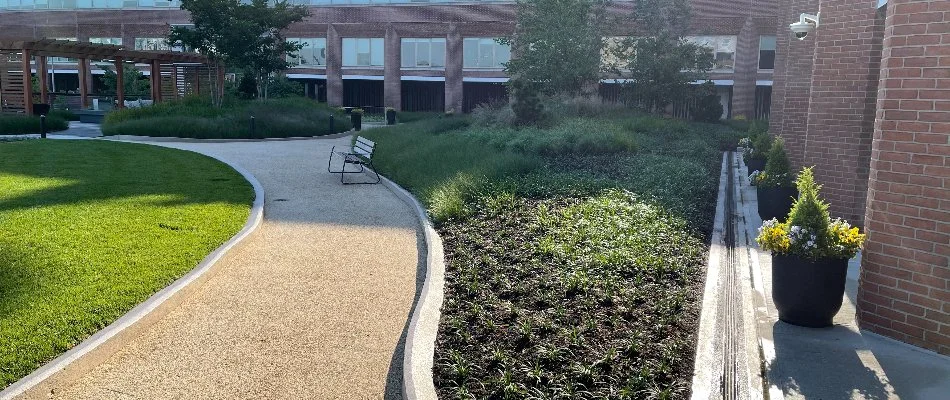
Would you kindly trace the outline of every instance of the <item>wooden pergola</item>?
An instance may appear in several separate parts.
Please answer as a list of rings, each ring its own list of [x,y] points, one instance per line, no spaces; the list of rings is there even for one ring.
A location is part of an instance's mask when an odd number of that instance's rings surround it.
[[[90,60],[104,60],[114,64],[117,76],[117,108],[124,108],[124,68],[126,62],[146,64],[150,70],[151,96],[153,102],[160,102],[165,98],[176,98],[193,93],[208,93],[211,88],[209,80],[214,78],[219,95],[223,90],[224,68],[217,68],[205,55],[182,52],[129,50],[122,46],[49,39],[31,40],[0,39],[0,112],[21,112],[31,116],[33,112],[33,94],[31,78],[31,62],[34,58],[42,103],[48,103],[49,90],[47,57],[62,57],[78,59],[79,89],[82,108],[88,107],[91,82]],[[203,86],[202,75],[206,77]]]

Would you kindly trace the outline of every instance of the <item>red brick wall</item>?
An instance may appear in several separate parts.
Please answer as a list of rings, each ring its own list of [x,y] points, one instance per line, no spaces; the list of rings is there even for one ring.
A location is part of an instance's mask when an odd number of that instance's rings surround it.
[[[791,0],[784,5],[779,21],[777,41],[777,55],[773,96],[773,109],[770,130],[772,134],[779,135],[785,140],[788,153],[794,169],[804,166],[804,148],[807,126],[813,67],[816,34],[809,35],[805,40],[798,40],[791,36],[788,24],[798,19],[798,15],[804,12],[815,14],[818,9],[819,0]]]
[[[858,295],[859,322],[862,328],[945,354],[950,354],[950,1],[889,0],[888,9],[870,169],[870,186],[867,194],[866,229],[868,234]]]
[[[815,179],[822,184],[822,196],[829,202],[832,215],[842,217],[857,225],[863,224],[876,98],[880,67],[881,47],[883,31],[883,17],[878,21],[876,3],[867,1],[839,0],[822,0],[819,9],[821,18],[817,31],[813,33],[815,46],[806,133],[804,137],[796,136],[796,145],[803,149],[803,154],[798,159],[804,166],[814,166]]]

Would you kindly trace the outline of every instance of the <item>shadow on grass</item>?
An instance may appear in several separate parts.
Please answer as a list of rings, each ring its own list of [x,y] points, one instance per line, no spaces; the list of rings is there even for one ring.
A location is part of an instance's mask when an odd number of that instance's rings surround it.
[[[36,179],[36,183],[49,179],[69,182],[36,190],[27,189],[10,197],[0,196],[0,211],[92,202],[142,196],[156,196],[155,204],[171,206],[175,205],[216,203],[249,204],[252,196],[251,190],[238,191],[226,190],[238,182],[246,185],[244,179],[235,171],[211,158],[189,152],[134,144],[93,141],[25,141],[0,144],[0,180],[7,174],[27,179]],[[204,190],[195,190],[195,184],[201,185]]]

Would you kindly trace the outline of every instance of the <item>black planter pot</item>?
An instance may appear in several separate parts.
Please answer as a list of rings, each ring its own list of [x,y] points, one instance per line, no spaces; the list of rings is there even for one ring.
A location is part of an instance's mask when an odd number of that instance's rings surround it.
[[[353,128],[357,131],[361,131],[361,125],[362,115],[363,114],[354,112],[350,114],[351,121]]]
[[[387,125],[395,125],[396,123],[396,111],[394,110],[387,110],[386,113],[386,117]]]
[[[764,221],[774,218],[782,220],[787,216],[798,193],[796,189],[791,187],[766,188],[756,187],[759,217]]]
[[[764,171],[765,166],[766,162],[766,159],[750,159],[752,158],[744,160],[747,166],[749,174],[753,171]]]
[[[829,327],[833,325],[833,318],[842,305],[847,275],[848,259],[826,259],[811,261],[794,256],[772,255],[772,299],[782,321],[796,325],[808,327]]]

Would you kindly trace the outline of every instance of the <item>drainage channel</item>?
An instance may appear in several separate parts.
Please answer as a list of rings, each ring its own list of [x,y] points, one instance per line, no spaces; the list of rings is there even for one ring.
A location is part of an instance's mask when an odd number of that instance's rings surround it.
[[[723,360],[720,383],[721,395],[723,399],[728,400],[740,399],[741,393],[739,379],[740,367],[737,359],[741,349],[740,339],[742,322],[737,314],[742,308],[742,303],[739,291],[739,280],[737,276],[736,243],[736,216],[734,159],[733,152],[728,152],[726,159],[727,178],[723,212],[724,266],[723,271],[724,275],[720,296],[720,313],[723,323]]]
[[[692,388],[692,399],[698,400],[719,399],[730,400],[763,399],[761,366],[752,292],[749,250],[743,228],[745,224],[739,205],[746,203],[739,190],[743,172],[738,156],[733,152],[723,153],[715,222],[711,238],[700,322]]]

